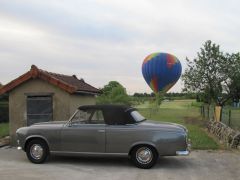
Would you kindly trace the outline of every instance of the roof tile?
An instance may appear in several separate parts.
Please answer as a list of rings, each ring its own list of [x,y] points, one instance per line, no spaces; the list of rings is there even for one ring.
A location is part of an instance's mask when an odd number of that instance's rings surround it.
[[[31,65],[31,70],[26,73],[23,75],[12,81],[1,88],[0,89],[0,95],[10,91],[19,85],[28,80],[31,79],[39,78],[49,82],[50,83],[57,86],[62,89],[72,94],[73,93],[83,92],[86,93],[94,93],[99,94],[100,90],[92,86],[87,83],[82,79],[78,79],[75,74],[71,76],[67,75],[59,74],[51,72],[46,71],[38,68],[34,65]]]

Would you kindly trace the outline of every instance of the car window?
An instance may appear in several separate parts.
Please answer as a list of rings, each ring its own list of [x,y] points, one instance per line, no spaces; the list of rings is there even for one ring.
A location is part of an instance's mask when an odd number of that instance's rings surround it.
[[[104,119],[103,112],[100,110],[95,110],[93,113],[91,118],[90,119],[89,123],[92,124],[105,124]]]
[[[137,111],[133,111],[132,110],[131,115],[134,119],[136,122],[140,122],[147,119],[144,118],[146,117],[144,117]]]
[[[76,114],[74,116],[71,121],[71,124],[105,124],[104,119],[103,112],[100,110],[78,110]]]
[[[86,124],[89,123],[90,117],[91,119],[92,111],[86,110],[78,110],[74,116],[71,121],[72,124],[80,124],[78,123],[82,124]]]

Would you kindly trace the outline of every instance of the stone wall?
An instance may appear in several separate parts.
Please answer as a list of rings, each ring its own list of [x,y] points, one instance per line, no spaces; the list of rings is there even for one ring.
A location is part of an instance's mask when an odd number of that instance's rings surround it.
[[[239,148],[240,146],[240,132],[236,131],[232,129],[226,125],[220,122],[214,121],[215,120],[210,120],[208,123],[207,127],[209,132],[216,136],[220,141],[220,142],[225,143],[228,147],[233,148]]]

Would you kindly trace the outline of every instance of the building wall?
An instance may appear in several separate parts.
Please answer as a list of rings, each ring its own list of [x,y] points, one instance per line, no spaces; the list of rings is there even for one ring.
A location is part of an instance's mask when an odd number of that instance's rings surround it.
[[[60,120],[67,120],[79,105],[88,104],[95,104],[95,96],[71,95],[64,91],[59,88],[48,83],[40,79],[33,79],[35,80],[30,80],[24,83],[13,90],[9,94],[9,117],[10,135],[12,144],[16,144],[16,130],[19,128],[27,125],[26,97],[27,97],[25,93],[53,93],[53,121]]]
[[[70,95],[70,99],[69,108],[70,115],[72,115],[76,110],[79,106],[84,105],[89,105],[96,104],[96,98],[94,96],[84,95]]]

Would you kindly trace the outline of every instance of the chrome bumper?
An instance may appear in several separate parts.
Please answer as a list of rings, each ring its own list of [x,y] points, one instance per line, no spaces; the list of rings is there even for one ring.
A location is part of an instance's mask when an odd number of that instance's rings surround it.
[[[186,156],[190,154],[191,146],[191,141],[189,138],[187,141],[187,149],[182,151],[176,151],[176,155],[181,156]]]
[[[190,151],[186,150],[187,151],[176,151],[176,155],[181,156],[186,156],[190,154]]]
[[[17,150],[22,150],[22,147],[20,146],[20,142],[21,141],[17,140],[17,145],[18,143]]]

